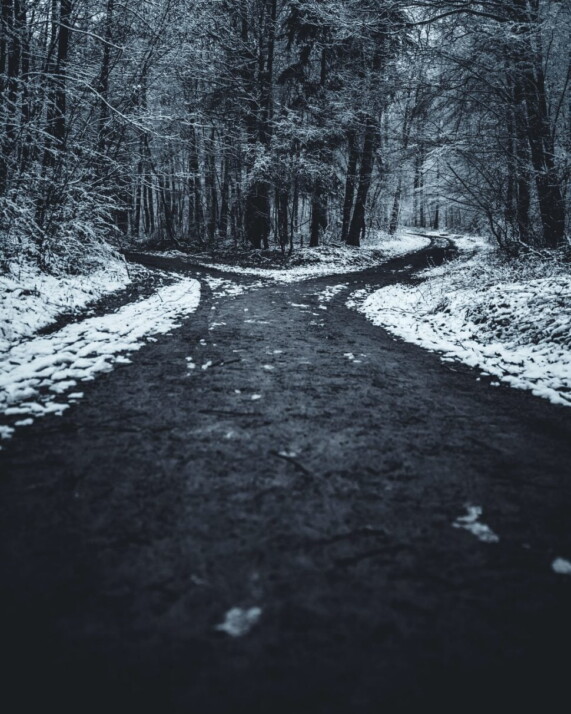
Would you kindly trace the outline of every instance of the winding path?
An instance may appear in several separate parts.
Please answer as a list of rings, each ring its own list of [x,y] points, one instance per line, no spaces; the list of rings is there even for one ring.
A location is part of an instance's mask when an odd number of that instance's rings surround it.
[[[61,712],[142,712],[314,714],[445,711],[566,711],[556,697],[567,689],[571,627],[571,577],[552,572],[554,558],[571,554],[571,413],[523,392],[491,387],[466,367],[442,364],[437,356],[393,339],[344,306],[348,295],[361,287],[408,279],[411,271],[445,255],[445,249],[434,247],[371,271],[280,286],[234,277],[245,292],[230,298],[207,271],[189,270],[205,282],[200,310],[179,329],[133,355],[132,362],[88,385],[85,400],[58,418],[46,418],[18,434],[1,457],[2,641],[11,666],[4,673],[7,691],[13,688],[22,713],[36,711],[40,703]],[[246,636],[234,638],[214,628],[234,608],[261,608],[261,618]],[[481,519],[500,540],[484,543],[458,521],[470,506],[482,508]],[[180,262],[152,258],[153,264],[183,271]]]

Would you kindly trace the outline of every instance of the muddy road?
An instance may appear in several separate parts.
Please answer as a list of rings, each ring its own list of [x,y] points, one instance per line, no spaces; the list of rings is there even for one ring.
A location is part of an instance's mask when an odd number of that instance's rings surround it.
[[[552,572],[553,559],[571,555],[571,413],[525,393],[476,381],[477,373],[394,339],[345,306],[348,295],[362,287],[409,279],[412,270],[445,257],[445,249],[433,248],[370,271],[283,285],[185,267],[176,261],[147,258],[157,266],[186,271],[204,281],[201,306],[179,329],[131,356],[131,362],[85,386],[85,399],[60,417],[47,417],[17,434],[0,455],[3,688],[12,712],[37,712],[41,706],[61,712],[149,712],[201,714],[317,714],[437,711],[566,711],[571,635],[571,578]],[[235,637],[216,629],[231,608],[260,608],[260,618],[245,636]],[[500,540],[486,543],[464,528],[453,527],[471,506],[483,509],[481,519]],[[212,277],[229,278],[246,290],[235,297]]]

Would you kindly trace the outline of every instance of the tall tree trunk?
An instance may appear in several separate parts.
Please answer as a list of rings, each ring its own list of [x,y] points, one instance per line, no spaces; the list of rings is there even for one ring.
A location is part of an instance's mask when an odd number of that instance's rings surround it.
[[[375,152],[377,141],[377,128],[373,117],[368,116],[365,123],[364,139],[358,185],[353,213],[347,238],[347,244],[358,247],[360,244],[360,239],[365,227],[365,215],[367,198],[371,183],[375,157]]]
[[[20,26],[21,16],[20,0],[2,0],[0,19],[0,72],[5,76],[0,80],[1,112],[0,117],[4,118],[4,126],[0,125],[0,131],[2,135],[0,139],[0,196],[4,193],[7,187],[10,156],[13,151],[15,138],[17,133],[19,81],[21,67],[21,63],[23,27]]]
[[[264,49],[264,37],[260,37],[258,72],[259,111],[255,105],[249,109],[251,126],[256,126],[256,134],[250,136],[250,143],[255,144],[257,140],[264,149],[268,147],[271,139],[271,120],[273,113],[274,58],[277,14],[277,0],[270,0],[264,6],[264,12],[260,22],[260,29],[267,31],[267,45]],[[257,178],[253,182],[246,196],[246,204],[244,210],[244,225],[247,238],[255,249],[268,248],[271,229],[271,209],[270,186],[267,180],[262,178]],[[247,27],[243,32],[247,40],[248,34]]]
[[[327,200],[320,182],[318,181],[312,193],[311,212],[310,235],[310,247],[316,247],[320,245],[320,240],[323,233],[327,227]]]
[[[114,4],[115,0],[107,0],[106,9],[101,66],[97,89],[100,97],[99,102],[98,130],[97,145],[98,152],[102,155],[106,152],[109,116],[109,83],[111,68],[111,53],[112,29],[114,10]]]
[[[226,240],[227,236],[228,226],[229,202],[230,176],[230,161],[226,151],[223,158],[222,173],[222,184],[220,194],[220,213],[218,229],[218,235],[222,240]]]
[[[348,160],[344,196],[342,222],[341,241],[346,243],[349,230],[350,223],[355,191],[357,166],[359,156],[357,140],[357,136],[355,130],[350,130],[347,135]]]
[[[55,49],[55,60],[49,63],[48,71],[50,87],[48,94],[48,102],[46,132],[50,138],[48,142],[44,156],[44,165],[53,166],[55,162],[55,151],[64,149],[66,136],[66,85],[65,76],[69,45],[70,32],[69,25],[71,18],[71,0],[52,0],[52,44]]]
[[[270,188],[267,181],[256,181],[250,188],[246,199],[246,203],[244,211],[244,220],[246,236],[254,249],[260,249],[268,245],[268,240],[271,228],[271,218],[270,211],[271,207],[270,198]]]
[[[189,202],[189,230],[192,236],[201,243],[203,239],[203,233],[204,219],[202,207],[202,191],[200,175],[200,160],[197,133],[195,127],[191,127],[190,131],[189,150],[189,172],[190,176],[189,187],[190,191]]]
[[[402,191],[402,177],[403,176],[399,175],[397,187],[395,191],[392,208],[390,221],[388,231],[389,235],[394,235],[396,232],[399,224],[400,208],[401,199]]]
[[[290,240],[288,207],[289,201],[289,192],[285,186],[280,186],[276,188],[276,212],[277,234],[281,250],[284,253]]]
[[[207,205],[207,236],[210,241],[214,240],[216,234],[218,217],[218,200],[215,149],[216,151],[215,130],[211,129],[209,140],[205,140],[206,148],[205,192]]]
[[[516,180],[515,186],[516,196],[515,195],[516,205],[515,217],[519,240],[525,244],[531,243],[530,207],[531,199],[529,160],[529,146],[526,134],[527,125],[523,92],[520,81],[516,80],[514,91],[514,102],[515,154]]]
[[[516,20],[520,23],[518,31],[521,41],[516,56],[519,73],[518,79],[521,83],[527,111],[527,125],[529,146],[534,173],[545,246],[556,249],[565,243],[565,202],[562,181],[558,174],[555,158],[554,139],[554,132],[549,115],[543,66],[544,61],[541,40],[541,21],[538,0],[513,0]]]

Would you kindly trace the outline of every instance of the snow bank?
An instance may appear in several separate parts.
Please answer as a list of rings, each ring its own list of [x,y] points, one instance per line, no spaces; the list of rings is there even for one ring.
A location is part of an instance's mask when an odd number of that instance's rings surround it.
[[[0,352],[7,350],[11,344],[31,335],[54,321],[60,314],[77,311],[106,294],[124,288],[130,281],[126,265],[117,259],[104,269],[100,269],[89,275],[57,277],[41,273],[38,268],[29,263],[12,263],[8,274],[0,274]]]
[[[74,401],[82,397],[82,393],[70,393],[79,381],[89,381],[101,373],[110,371],[114,364],[129,363],[124,354],[140,349],[148,341],[154,341],[153,335],[166,334],[178,326],[180,320],[196,310],[200,299],[200,282],[190,279],[183,279],[174,284],[160,289],[150,298],[126,305],[114,313],[99,317],[89,318],[77,323],[71,324],[48,336],[29,340],[15,345],[0,357],[0,409],[7,417],[36,417],[51,413],[60,414]],[[12,435],[3,431],[0,435],[6,438]],[[59,402],[53,398],[59,394]]]
[[[424,282],[415,286],[392,285],[368,295],[356,294],[347,305],[358,308],[373,322],[401,338],[442,354],[445,361],[459,360],[484,372],[511,386],[528,390],[557,404],[571,406],[571,277],[554,263],[506,263],[492,253],[480,253],[477,257],[467,260],[460,259],[423,272]]]
[[[421,250],[430,244],[430,238],[403,232],[391,237],[381,233],[359,248],[353,248],[346,246],[323,246],[316,248],[308,248],[296,251],[283,268],[273,268],[232,265],[225,263],[216,263],[191,257],[195,264],[205,268],[215,269],[219,271],[266,278],[281,283],[291,283],[317,277],[350,273],[377,266],[391,259]],[[171,251],[157,255],[189,260],[188,255],[178,251]]]

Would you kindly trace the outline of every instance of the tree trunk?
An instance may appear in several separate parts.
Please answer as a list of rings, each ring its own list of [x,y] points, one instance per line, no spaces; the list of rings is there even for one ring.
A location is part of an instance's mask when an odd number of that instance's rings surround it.
[[[316,247],[320,245],[320,240],[323,233],[327,227],[327,201],[321,186],[318,182],[312,194],[311,211],[310,238],[309,247]]]
[[[290,240],[289,229],[289,217],[288,213],[289,197],[288,189],[279,186],[276,190],[276,202],[277,224],[277,233],[280,246],[283,253],[286,249]]]
[[[347,238],[347,244],[358,247],[360,244],[360,237],[364,229],[366,205],[368,194],[370,188],[375,157],[375,152],[377,140],[377,130],[375,122],[373,118],[369,116],[366,121],[359,180],[353,213]]]
[[[218,229],[218,235],[222,240],[226,240],[227,236],[228,226],[229,198],[230,175],[229,159],[227,155],[223,157],[222,176],[222,181],[220,201],[220,213]]]
[[[344,196],[341,237],[341,242],[346,242],[348,235],[354,198],[358,157],[358,149],[356,133],[354,130],[350,130],[347,135],[348,155],[348,159],[346,179]]]
[[[100,74],[97,89],[100,96],[99,107],[97,147],[99,154],[104,155],[107,142],[109,115],[108,99],[111,58],[112,27],[114,11],[114,0],[107,0],[106,9],[104,38]]]
[[[246,198],[244,214],[244,220],[246,236],[254,249],[260,249],[268,245],[268,240],[271,228],[271,218],[270,211],[271,207],[270,200],[269,184],[265,181],[256,181],[251,187]]]
[[[44,155],[44,165],[53,166],[55,162],[55,151],[64,149],[66,136],[66,87],[65,74],[69,47],[71,11],[71,0],[52,0],[52,44],[55,49],[55,62],[50,62],[48,69],[50,88],[47,99],[48,103],[47,115],[46,132],[49,137]]]
[[[398,183],[397,188],[395,192],[392,209],[388,232],[390,236],[396,233],[399,223],[400,210],[400,206],[402,191],[402,176],[399,175]]]
[[[549,248],[558,248],[565,243],[565,202],[562,184],[555,161],[554,132],[549,115],[543,66],[544,59],[541,44],[541,23],[537,2],[528,3],[528,0],[514,0],[514,8],[517,20],[520,24],[519,34],[523,44],[516,53],[518,72],[517,82],[521,84],[527,110],[527,131],[531,157],[534,173],[545,246]]]

